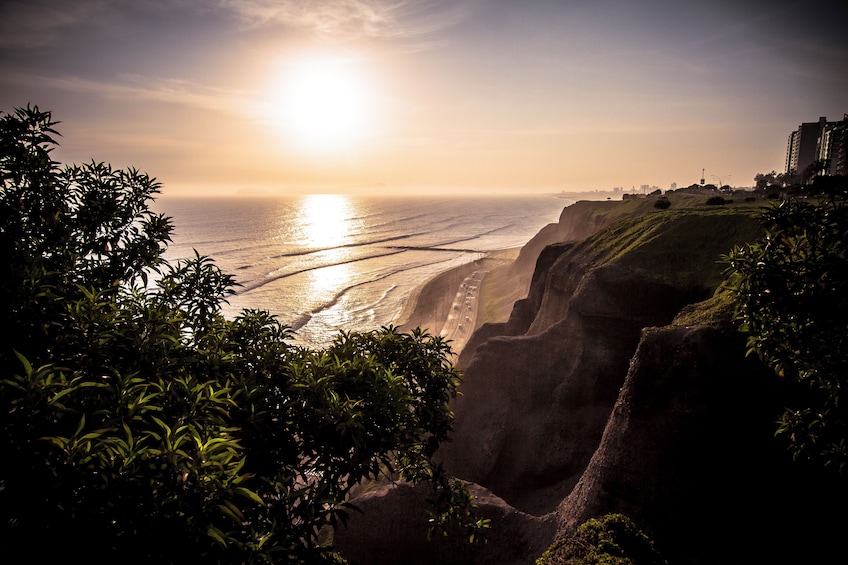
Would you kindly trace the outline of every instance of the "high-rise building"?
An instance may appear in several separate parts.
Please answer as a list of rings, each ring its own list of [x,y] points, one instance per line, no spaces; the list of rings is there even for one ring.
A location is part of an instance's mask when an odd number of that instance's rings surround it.
[[[845,114],[840,122],[830,122],[825,125],[821,134],[818,159],[826,163],[825,174],[832,175],[848,175],[848,114]]]
[[[789,135],[787,147],[786,164],[786,174],[804,175],[810,165],[818,161],[824,162],[826,166],[823,172],[830,175],[848,175],[848,113],[840,122],[828,122],[826,117],[820,117],[818,122],[803,123]],[[810,179],[799,179],[805,181]]]
[[[797,166],[798,138],[798,134],[797,130],[791,132],[788,139],[786,157],[785,170],[786,174],[793,174]]]
[[[803,123],[799,125],[798,129],[790,134],[788,142],[786,164],[786,174],[802,174],[809,165],[816,161],[819,153],[819,140],[822,130],[827,122],[826,117],[820,117],[818,122]]]

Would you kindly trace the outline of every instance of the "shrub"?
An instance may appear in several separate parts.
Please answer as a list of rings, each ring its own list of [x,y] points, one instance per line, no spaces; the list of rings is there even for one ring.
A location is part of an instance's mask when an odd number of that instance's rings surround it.
[[[848,387],[848,277],[848,205],[842,200],[829,200],[817,205],[790,199],[763,212],[761,222],[766,229],[765,237],[756,242],[735,248],[724,259],[728,266],[728,285],[734,293],[737,306],[737,316],[748,335],[749,353],[755,353],[780,376],[798,385],[792,405],[786,409],[779,422],[778,435],[786,439],[795,459],[809,460],[848,474],[848,403],[840,397]]]
[[[609,514],[597,519],[590,519],[579,527],[573,535],[559,539],[536,561],[536,565],[665,565],[665,561],[655,548],[653,542],[626,516],[619,514]]]
[[[721,196],[713,196],[707,199],[706,204],[708,205],[723,205],[727,203],[725,199]]]
[[[671,202],[667,197],[661,196],[653,204],[654,208],[659,209],[666,209],[671,206]]]
[[[172,231],[170,220],[149,210],[160,184],[136,170],[120,171],[101,163],[61,168],[50,157],[56,133],[50,113],[29,107],[0,117],[0,322],[6,333],[0,355],[0,544],[8,555],[26,555],[34,562],[230,563],[321,562],[328,554],[319,545],[318,531],[346,521],[346,497],[355,484],[385,472],[412,482],[430,482],[440,495],[431,511],[434,530],[455,518],[474,535],[485,523],[474,519],[470,497],[430,459],[452,429],[453,416],[449,406],[459,381],[447,342],[418,330],[406,335],[391,327],[364,333],[341,333],[325,351],[288,346],[289,330],[266,311],[245,310],[234,319],[224,319],[221,306],[236,284],[208,258],[199,256],[171,265],[161,257]]]

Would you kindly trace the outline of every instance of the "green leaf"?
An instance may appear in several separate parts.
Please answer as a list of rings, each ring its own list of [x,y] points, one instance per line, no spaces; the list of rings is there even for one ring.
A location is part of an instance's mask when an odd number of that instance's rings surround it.
[[[238,507],[228,500],[224,500],[222,504],[218,504],[216,507],[222,512],[233,519],[237,524],[241,524],[244,519],[244,516]]]
[[[244,487],[236,487],[234,490],[236,493],[260,505],[264,504],[263,500],[256,493],[251,490]]]
[[[83,413],[80,419],[79,423],[75,432],[74,435],[77,436],[81,433],[85,425],[85,414]]]
[[[205,533],[212,538],[222,546],[225,548],[229,545],[225,538],[225,534],[221,530],[214,526],[210,526]]]

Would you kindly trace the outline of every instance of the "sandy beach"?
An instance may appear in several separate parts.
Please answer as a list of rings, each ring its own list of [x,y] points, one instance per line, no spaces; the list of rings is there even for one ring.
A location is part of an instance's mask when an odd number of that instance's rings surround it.
[[[458,355],[467,342],[476,327],[480,305],[480,286],[487,275],[495,269],[510,264],[518,254],[521,248],[514,248],[491,252],[479,259],[444,272],[423,283],[410,298],[399,317],[401,330],[406,331],[419,327],[434,335],[439,335],[451,341],[452,350]]]

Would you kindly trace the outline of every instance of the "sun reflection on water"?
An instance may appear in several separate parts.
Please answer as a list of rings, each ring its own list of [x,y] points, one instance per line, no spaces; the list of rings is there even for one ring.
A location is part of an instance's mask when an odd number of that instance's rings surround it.
[[[326,308],[331,305],[329,302],[335,302],[340,292],[344,289],[348,287],[352,272],[349,264],[342,263],[310,271],[309,276],[311,290],[314,292],[313,296],[326,301],[322,306]]]
[[[350,199],[343,195],[321,194],[304,196],[301,202],[299,217],[301,224],[301,231],[304,244],[313,249],[322,249],[338,247],[349,242],[354,214],[354,208]]]
[[[347,245],[353,243],[357,228],[356,209],[354,202],[344,195],[307,195],[301,200],[298,218],[300,225],[298,230],[302,245],[314,251],[313,258],[318,258],[319,267],[313,268],[306,273],[308,284],[306,301],[312,304],[312,315],[321,320],[320,325],[330,328],[340,328],[350,321],[344,305],[344,293],[353,283],[356,273],[350,262],[353,252]]]

